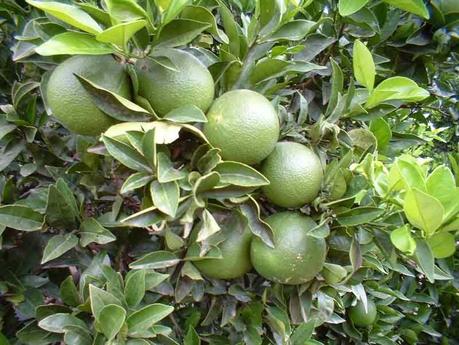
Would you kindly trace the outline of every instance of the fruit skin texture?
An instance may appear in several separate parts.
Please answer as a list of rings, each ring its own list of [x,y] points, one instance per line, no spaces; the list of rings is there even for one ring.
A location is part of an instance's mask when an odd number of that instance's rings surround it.
[[[363,303],[359,300],[356,305],[349,308],[348,310],[348,314],[354,325],[364,327],[372,325],[375,322],[377,314],[377,309],[375,304],[372,300],[368,299],[368,312],[366,312]]]
[[[118,94],[126,98],[130,98],[130,80],[122,65],[118,64],[111,55],[95,56],[87,56],[84,55],[72,57],[60,64],[52,73],[47,86],[47,102],[53,114],[66,128],[75,133],[83,135],[96,136],[118,121],[105,114],[97,108],[88,92],[84,88],[74,74],[80,75],[90,80],[100,86]]]
[[[212,145],[221,149],[221,154],[224,160],[236,161],[248,164],[253,164],[258,163],[264,159],[272,152],[279,137],[279,121],[276,111],[270,102],[262,95],[254,91],[241,89],[227,92],[214,101],[207,115],[208,121],[204,126],[203,131]]]
[[[194,264],[206,277],[217,279],[234,279],[242,276],[253,268],[250,259],[250,246],[252,238],[252,233],[248,227],[237,216],[233,216],[222,227],[221,231],[226,235],[226,239],[218,245],[222,255],[222,259],[208,259],[200,261],[195,261]]]
[[[251,258],[253,266],[258,273],[267,279],[284,284],[293,285],[304,283],[311,280],[322,270],[326,255],[326,245],[325,240],[310,236],[306,233],[317,225],[311,218],[296,212],[287,211],[274,214],[265,220],[272,227],[274,234],[274,240],[275,248],[271,248],[264,243],[260,238],[254,236],[251,246]]]
[[[279,142],[273,151],[264,162],[261,169],[261,173],[270,181],[269,185],[263,187],[262,189],[267,198],[273,203],[279,206],[286,207],[299,207],[313,200],[317,196],[320,189],[323,177],[323,170],[318,156],[309,148],[301,144],[293,142]]]
[[[187,105],[195,105],[204,112],[208,109],[212,102],[214,97],[214,82],[212,76],[205,66],[195,57],[189,53],[176,49],[165,49],[161,54],[170,59],[175,66],[176,72],[159,64],[148,58],[137,61],[136,67],[139,83],[139,95],[147,99],[155,111],[160,115],[164,115],[176,108]]]

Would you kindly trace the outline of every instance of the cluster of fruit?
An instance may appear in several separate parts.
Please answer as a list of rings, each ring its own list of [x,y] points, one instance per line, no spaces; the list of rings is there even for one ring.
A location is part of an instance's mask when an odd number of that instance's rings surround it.
[[[264,194],[274,205],[291,208],[299,207],[313,200],[318,194],[323,175],[323,170],[319,159],[312,150],[301,144],[292,142],[278,142],[280,129],[278,116],[274,106],[262,95],[252,90],[235,90],[226,92],[214,101],[214,85],[212,76],[199,60],[187,52],[171,49],[163,53],[175,67],[169,68],[152,59],[138,60],[135,66],[138,79],[138,94],[148,100],[155,112],[161,116],[178,107],[189,104],[195,105],[208,115],[203,131],[211,144],[220,149],[223,159],[252,165],[261,163],[261,171],[271,183],[262,189]],[[251,243],[251,261],[249,257],[251,236],[249,229],[242,234],[236,232],[221,245],[223,260],[204,260],[196,264],[209,277],[226,279],[235,278],[249,271],[253,265],[263,277],[286,284],[299,284],[312,279],[322,268],[326,253],[326,241],[308,235],[308,231],[317,226],[312,219],[296,212],[288,211],[274,214],[265,221],[273,228],[276,246],[272,249],[256,237]],[[80,75],[126,98],[130,98],[131,88],[129,78],[124,69],[112,56],[75,56],[60,64],[51,75],[47,88],[47,100],[53,114],[70,130],[80,134],[99,135],[115,121],[96,107],[76,76]]]

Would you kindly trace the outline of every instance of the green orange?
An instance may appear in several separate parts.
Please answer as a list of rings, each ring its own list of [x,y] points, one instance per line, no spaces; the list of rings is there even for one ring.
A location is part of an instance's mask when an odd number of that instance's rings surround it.
[[[259,163],[271,153],[279,137],[279,122],[276,110],[269,101],[262,95],[256,92],[249,90],[234,90],[226,93],[216,99],[209,110],[207,115],[208,121],[204,126],[204,133],[212,145],[220,149],[223,159],[228,160],[251,164]]]
[[[263,187],[263,191],[267,198],[273,203],[279,206],[292,208],[301,206],[315,199],[321,187],[323,176],[323,169],[319,157],[310,149],[304,145],[294,142],[278,142],[273,151],[263,163],[261,170],[262,174],[270,181],[270,184]]]
[[[107,115],[97,108],[88,92],[84,88],[74,74],[80,75],[100,86],[126,98],[130,98],[130,80],[122,65],[116,62],[114,58],[110,55],[102,56],[75,56],[66,60],[58,66],[56,68],[51,75],[47,85],[47,103],[53,114],[66,128],[75,133],[83,135],[89,135],[93,136],[98,135],[117,121]]]
[[[367,299],[367,310],[365,310],[364,303],[359,300],[356,305],[349,308],[348,310],[348,314],[354,325],[364,327],[370,326],[375,322],[377,314],[377,309],[375,303],[371,299]]]
[[[253,238],[251,246],[251,258],[253,266],[258,273],[267,279],[284,284],[294,285],[304,283],[313,279],[322,269],[325,261],[326,253],[326,244],[324,239],[311,236],[307,232],[318,225],[310,218],[297,212],[286,211],[274,214],[265,220],[272,227],[274,234],[274,241],[275,247],[271,248],[258,237]]]
[[[136,64],[136,68],[139,84],[139,95],[148,100],[155,111],[160,115],[164,115],[174,109],[188,105],[195,105],[204,112],[208,109],[212,102],[214,97],[214,82],[212,76],[205,66],[194,56],[188,52],[176,49],[162,49],[160,57],[148,58],[138,60]],[[167,59],[168,62],[161,63],[162,59]]]
[[[249,228],[239,215],[234,214],[224,222],[220,231],[224,238],[222,242],[218,244],[222,257],[221,259],[206,259],[194,262],[195,266],[206,276],[210,278],[221,279],[232,279],[240,277],[252,269],[250,258],[250,246],[252,234]]]

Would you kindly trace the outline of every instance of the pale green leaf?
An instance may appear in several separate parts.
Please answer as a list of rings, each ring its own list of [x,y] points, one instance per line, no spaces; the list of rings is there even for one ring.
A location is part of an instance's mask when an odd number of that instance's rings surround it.
[[[369,1],[370,0],[339,0],[338,7],[339,12],[341,16],[348,16],[358,11],[366,5]]]
[[[161,183],[157,181],[153,181],[150,186],[150,191],[153,203],[160,211],[172,217],[174,217],[177,211],[178,205],[179,204],[180,190],[178,184],[174,181],[165,183]]]
[[[146,286],[145,282],[146,270],[134,270],[127,273],[126,280],[124,292],[128,306],[133,308],[140,304],[145,294]]]
[[[110,43],[114,44],[120,47],[124,47],[125,45],[134,34],[146,26],[147,22],[144,20],[137,20],[130,22],[122,23],[112,26],[96,35],[96,39],[101,42]]]
[[[0,207],[0,225],[23,231],[36,231],[41,229],[44,222],[43,215],[30,208],[26,206],[14,205],[5,205]]]
[[[151,253],[150,253],[131,263],[129,266],[132,269],[154,269],[165,268],[174,266],[181,261],[174,253],[167,251],[156,251]]]
[[[390,234],[391,241],[396,248],[405,253],[409,255],[413,255],[416,249],[416,242],[412,236],[409,225],[405,225],[392,231]]]
[[[50,39],[39,46],[34,50],[39,54],[43,56],[62,55],[104,55],[113,53],[114,51],[113,47],[105,43],[97,41],[94,36],[85,33],[75,32],[66,32],[54,36]]]
[[[353,69],[355,78],[359,83],[367,88],[371,92],[374,86],[375,76],[376,74],[375,69],[375,65],[371,53],[368,49],[359,39],[354,42],[353,55]]]
[[[442,224],[444,213],[444,208],[438,200],[432,196],[423,192],[416,188],[412,188],[406,192],[404,203],[404,209],[406,216],[411,224],[424,232],[427,237],[431,236]]]
[[[113,340],[116,336],[121,330],[123,326],[126,319],[126,310],[120,306],[115,304],[110,304],[103,307],[99,314],[98,318],[96,319],[97,325],[100,330],[105,336],[109,341]]]
[[[423,0],[382,0],[385,2],[393,6],[409,12],[420,16],[426,19],[429,19],[430,17],[429,11],[426,6]]]
[[[172,306],[156,303],[147,306],[135,312],[128,317],[127,321],[128,329],[128,333],[130,336],[134,336],[139,333],[152,327],[156,323],[164,318],[173,312],[174,308]]]
[[[267,185],[270,183],[268,179],[256,170],[249,166],[242,163],[230,161],[226,161],[217,165],[214,169],[214,171],[220,173],[220,184],[230,184],[238,186],[251,187],[257,187]]]
[[[450,233],[446,232],[441,232],[435,234],[427,240],[432,250],[434,257],[439,259],[448,257],[454,254],[456,250],[456,240],[454,235]]]
[[[43,264],[52,260],[59,257],[71,249],[75,247],[78,243],[78,237],[71,233],[65,235],[56,235],[51,238],[48,242],[45,248],[43,253],[43,257],[41,263]]]

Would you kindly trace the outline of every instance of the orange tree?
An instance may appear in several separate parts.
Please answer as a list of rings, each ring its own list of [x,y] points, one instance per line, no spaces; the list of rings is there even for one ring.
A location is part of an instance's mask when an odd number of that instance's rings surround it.
[[[0,3],[0,151],[0,344],[140,345],[155,344],[453,344],[458,338],[458,268],[459,192],[457,43],[459,11],[458,1],[328,0],[159,0],[21,1],[5,0]]]

